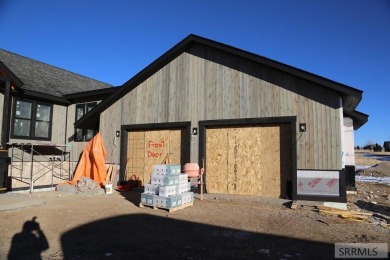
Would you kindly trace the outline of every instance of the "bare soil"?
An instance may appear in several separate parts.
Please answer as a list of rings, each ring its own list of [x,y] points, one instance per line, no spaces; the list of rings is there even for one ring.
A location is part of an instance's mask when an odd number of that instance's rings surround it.
[[[357,194],[350,194],[348,197],[348,205],[349,209],[358,211],[379,213],[389,217],[390,219],[390,184],[378,183],[356,182]],[[390,177],[390,161],[385,161],[366,169],[359,171],[358,174],[363,176],[380,177]]]
[[[116,192],[112,194],[94,195],[74,195],[52,191],[22,195],[27,197],[42,200],[44,204],[32,207],[0,211],[0,259],[31,259],[35,255],[44,259],[207,259],[334,259],[334,243],[381,243],[390,243],[390,231],[385,219],[371,216],[369,221],[357,222],[315,212],[310,202],[300,202],[297,209],[290,209],[289,201],[278,199],[207,194],[204,200],[195,199],[193,206],[170,213],[163,209],[139,208],[140,192]],[[390,185],[357,182],[357,194],[348,195],[348,209],[368,212],[377,212],[386,217],[390,217]],[[41,241],[35,238],[40,235]],[[35,217],[35,222],[29,222]]]
[[[390,177],[390,161],[384,161],[386,162],[381,162],[367,169],[365,169],[359,172],[359,174],[365,176],[384,177]]]

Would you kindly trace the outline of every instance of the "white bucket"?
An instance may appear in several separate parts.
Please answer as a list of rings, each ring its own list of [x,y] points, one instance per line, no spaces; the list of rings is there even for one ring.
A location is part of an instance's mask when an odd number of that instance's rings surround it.
[[[105,193],[108,194],[112,194],[113,192],[113,184],[111,183],[109,184],[105,184]]]

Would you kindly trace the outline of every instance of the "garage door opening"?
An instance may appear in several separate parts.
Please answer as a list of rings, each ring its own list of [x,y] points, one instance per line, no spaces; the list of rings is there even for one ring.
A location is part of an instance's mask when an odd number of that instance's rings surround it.
[[[278,123],[276,124],[244,125],[223,127],[215,126],[207,126],[205,129],[205,149],[206,171],[205,178],[207,193],[261,196],[268,197],[287,198],[287,194],[291,193],[292,173],[292,144],[291,123]]]
[[[153,170],[154,165],[163,163],[178,164],[182,164],[188,160],[188,145],[186,141],[187,129],[158,129],[154,130],[131,130],[127,132],[127,139],[125,180],[129,180],[135,178],[141,181],[142,185],[150,182],[150,176]]]

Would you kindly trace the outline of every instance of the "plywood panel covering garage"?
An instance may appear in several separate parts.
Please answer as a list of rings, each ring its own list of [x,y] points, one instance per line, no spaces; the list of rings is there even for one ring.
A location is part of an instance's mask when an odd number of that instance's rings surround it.
[[[150,182],[150,174],[152,173],[154,165],[162,163],[168,157],[170,164],[180,164],[181,156],[181,144],[182,130],[156,130],[154,131],[134,131],[128,132],[127,162],[126,171],[126,177],[128,181],[132,175],[134,175],[141,180],[143,184]]]
[[[291,172],[291,130],[289,124],[266,124],[268,125],[242,127],[242,126],[223,128],[210,128],[206,130],[206,178],[207,192],[212,193],[246,195],[273,197],[286,197],[286,183],[292,179]]]

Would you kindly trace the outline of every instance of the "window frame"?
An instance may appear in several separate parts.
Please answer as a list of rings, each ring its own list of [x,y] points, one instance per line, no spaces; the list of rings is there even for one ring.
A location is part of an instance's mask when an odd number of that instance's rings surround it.
[[[11,132],[10,134],[11,138],[16,139],[41,140],[50,141],[52,138],[53,116],[53,104],[48,103],[40,101],[29,99],[15,98],[12,107],[11,128]],[[18,102],[23,102],[32,104],[31,105],[30,118],[26,120],[30,120],[30,123],[28,136],[21,135],[17,135],[14,133],[15,129],[15,120],[20,119],[25,119],[22,117],[17,117],[16,113],[17,107]],[[49,124],[48,131],[48,137],[36,137],[36,122],[46,122]],[[38,105],[46,106],[50,108],[49,121],[40,120],[37,116],[37,111]]]
[[[97,131],[97,129],[87,129],[75,128],[74,131],[74,141],[77,142],[87,142],[93,139]],[[86,103],[80,103],[75,105],[75,122],[84,116],[98,104],[98,102],[88,102]],[[81,108],[83,109],[83,114],[79,119],[78,116],[78,109]],[[82,134],[82,138],[78,138],[77,132],[79,131],[77,130],[81,130]],[[89,131],[93,131],[92,137],[91,138],[87,138],[88,132]]]

